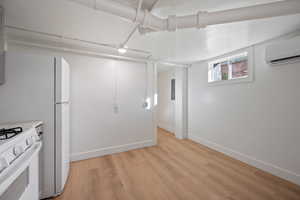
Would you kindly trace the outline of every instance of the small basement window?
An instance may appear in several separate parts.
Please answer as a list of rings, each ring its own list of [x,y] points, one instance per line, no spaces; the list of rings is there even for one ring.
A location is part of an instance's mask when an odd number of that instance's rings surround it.
[[[245,79],[249,77],[249,57],[248,52],[243,52],[229,57],[225,57],[208,63],[208,81],[209,83],[218,82],[223,82],[233,80],[241,79]]]

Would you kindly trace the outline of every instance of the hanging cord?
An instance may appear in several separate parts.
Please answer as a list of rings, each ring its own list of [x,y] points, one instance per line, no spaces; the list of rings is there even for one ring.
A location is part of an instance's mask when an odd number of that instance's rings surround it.
[[[147,100],[148,96],[148,68],[149,62],[147,62],[145,66],[145,100]]]
[[[153,83],[154,81],[153,86],[154,86],[153,90],[155,92],[151,95],[153,95],[153,105],[156,106],[157,106],[158,102],[158,95],[157,80],[158,82],[157,77],[157,63],[153,63]]]
[[[145,69],[144,67],[145,71],[144,70],[145,78],[144,76],[145,84],[145,88],[143,108],[146,109],[150,109],[150,105],[151,107],[148,95],[148,67],[149,63],[148,61],[145,65]]]
[[[113,107],[114,113],[118,113],[119,112],[118,97],[118,90],[119,90],[118,86],[119,88],[118,84],[119,86],[118,80],[119,70],[118,66],[114,63],[113,70],[113,77],[114,75],[113,82],[114,87],[113,100]]]

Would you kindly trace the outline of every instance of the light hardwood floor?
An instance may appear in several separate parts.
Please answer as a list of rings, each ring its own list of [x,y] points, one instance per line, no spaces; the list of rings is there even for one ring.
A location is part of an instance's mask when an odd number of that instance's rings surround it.
[[[179,140],[169,133],[159,128],[158,135],[158,145],[156,146],[102,157],[78,162],[72,163],[70,177],[64,193],[59,197],[54,200],[300,200],[300,187],[250,166],[203,146],[188,140]]]

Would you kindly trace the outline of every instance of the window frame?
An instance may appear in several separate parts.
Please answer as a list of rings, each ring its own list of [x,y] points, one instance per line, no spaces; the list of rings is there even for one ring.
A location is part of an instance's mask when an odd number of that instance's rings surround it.
[[[209,59],[207,62],[207,82],[209,86],[220,85],[232,84],[239,83],[251,82],[253,81],[254,67],[254,51],[253,47],[248,47],[250,48],[247,48],[236,51],[216,57],[217,58]],[[248,59],[248,75],[247,77],[243,77],[235,78],[228,80],[221,80],[209,82],[209,76],[211,65],[214,63],[218,63],[223,62],[225,61],[243,54],[243,53],[247,53]]]

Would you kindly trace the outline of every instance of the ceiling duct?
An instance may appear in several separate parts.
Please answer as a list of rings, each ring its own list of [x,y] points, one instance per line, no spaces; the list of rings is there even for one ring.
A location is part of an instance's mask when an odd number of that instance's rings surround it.
[[[169,18],[165,19],[156,16],[144,9],[139,10],[135,8],[131,7],[109,0],[94,0],[94,4],[86,3],[81,0],[68,0],[71,1],[76,2],[95,9],[113,14],[131,21],[139,23],[144,30],[144,32],[157,31],[176,31],[177,29],[194,28],[202,28],[211,25],[230,23],[235,22],[249,20],[260,19],[274,17],[279,16],[290,15],[300,13],[300,0],[288,0],[269,3],[233,9],[212,12],[200,11],[196,14],[192,15],[180,16],[169,16]]]
[[[142,27],[147,28],[158,31],[163,30],[166,25],[166,21],[152,14],[147,10],[143,9],[137,9],[133,7],[127,6],[114,1],[108,0],[94,0],[92,4],[91,2],[84,0],[68,0],[74,2],[90,7],[90,8],[109,13],[118,16],[127,20],[141,24]]]

